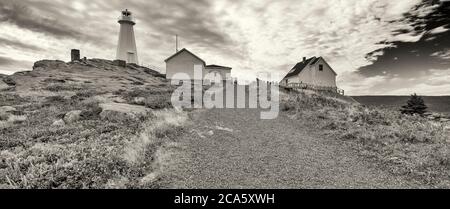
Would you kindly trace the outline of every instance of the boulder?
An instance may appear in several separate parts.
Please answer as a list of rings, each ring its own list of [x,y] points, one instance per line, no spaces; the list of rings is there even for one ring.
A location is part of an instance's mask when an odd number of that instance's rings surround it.
[[[0,91],[6,90],[12,87],[10,87],[10,86],[5,83],[0,79]]]
[[[144,97],[135,97],[133,101],[135,104],[140,105],[144,105],[146,100]]]
[[[58,120],[57,120],[51,125],[54,126],[64,126],[65,124],[64,120],[62,119]]]
[[[140,116],[144,116],[148,114],[151,110],[142,106],[132,105],[120,103],[103,103],[99,105],[102,110],[103,111],[99,114],[101,118],[107,120],[118,120],[120,121],[130,119],[134,120],[139,118]]]
[[[125,103],[126,101],[126,100],[120,97],[116,97],[112,100],[116,103]]]
[[[63,119],[63,120],[66,124],[70,124],[78,121],[81,120],[82,117],[81,116],[82,111],[78,110],[74,110],[76,111],[71,111],[65,114],[65,115]]]
[[[13,112],[17,111],[16,108],[15,108],[11,106],[3,106],[1,107],[0,108],[0,113],[6,113]]]
[[[450,122],[450,119],[446,118],[440,118],[440,122],[441,122],[445,123]]]
[[[16,84],[16,82],[13,78],[9,77],[6,77],[2,78],[3,83],[7,84],[9,86],[15,86]]]

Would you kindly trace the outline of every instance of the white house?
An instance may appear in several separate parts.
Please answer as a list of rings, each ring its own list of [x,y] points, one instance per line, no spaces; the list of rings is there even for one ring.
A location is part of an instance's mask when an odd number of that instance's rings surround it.
[[[297,63],[288,73],[282,80],[280,83],[282,85],[286,85],[294,83],[306,84],[307,85],[319,87],[328,87],[337,88],[336,81],[337,74],[327,62],[321,57],[314,57],[307,59],[304,57],[302,62]]]
[[[214,80],[220,77],[224,80],[227,78],[226,75],[231,73],[232,68],[223,66],[215,65],[206,65],[206,62],[202,59],[188,50],[184,48],[165,60],[166,64],[166,78],[172,80],[184,80],[176,76],[177,73],[184,73],[188,75],[194,81],[194,66],[199,65],[202,72],[201,79]],[[205,78],[205,76],[211,72],[212,77]]]

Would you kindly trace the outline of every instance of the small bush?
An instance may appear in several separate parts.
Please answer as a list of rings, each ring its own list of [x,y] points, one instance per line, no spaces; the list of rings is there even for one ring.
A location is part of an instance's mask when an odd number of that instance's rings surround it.
[[[64,103],[68,101],[62,96],[58,96],[60,95],[56,96],[51,96],[47,97],[45,102],[48,103],[52,104],[57,103]]]
[[[94,102],[87,103],[84,110],[83,109],[80,115],[83,120],[91,120],[98,119],[101,112],[102,112],[102,108],[100,107],[98,102],[94,101]]]
[[[410,98],[405,106],[402,106],[401,111],[402,114],[411,114],[409,115],[417,114],[422,116],[426,113],[427,105],[426,107],[424,100],[420,97],[416,95],[418,94],[412,94]]]
[[[160,109],[171,108],[172,106],[171,102],[170,97],[166,96],[152,96],[154,97],[147,98],[145,101],[144,105],[149,108],[154,109]]]
[[[59,83],[51,83],[45,87],[44,90],[50,91],[52,92],[69,91],[79,91],[85,89],[86,89],[86,87],[82,85],[76,84],[71,84],[67,83],[63,84]]]

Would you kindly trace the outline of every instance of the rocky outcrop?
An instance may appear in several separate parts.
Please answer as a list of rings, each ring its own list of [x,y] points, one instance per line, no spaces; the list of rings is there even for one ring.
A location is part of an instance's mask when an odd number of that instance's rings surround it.
[[[0,108],[0,113],[10,113],[18,110],[15,109],[17,108],[15,108],[11,106],[3,106],[1,107]]]
[[[67,124],[71,124],[76,122],[82,119],[81,115],[82,111],[80,110],[73,110],[75,111],[71,111],[67,113],[66,113],[63,119],[63,121]]]
[[[51,125],[54,126],[64,126],[65,124],[64,120],[62,119],[54,121],[55,122]]]
[[[16,84],[15,80],[12,78],[8,76],[6,76],[2,78],[3,83],[4,83],[9,86],[15,86]]]
[[[43,60],[35,62],[33,66],[33,70],[44,69],[56,69],[67,68],[68,66],[65,62],[58,60]]]

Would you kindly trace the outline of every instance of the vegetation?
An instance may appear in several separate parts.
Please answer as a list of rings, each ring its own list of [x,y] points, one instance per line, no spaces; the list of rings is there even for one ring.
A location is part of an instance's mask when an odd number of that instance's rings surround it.
[[[28,116],[14,116],[7,119],[1,115],[1,119],[12,121],[8,126],[0,127],[0,188],[158,188],[158,175],[149,180],[148,175],[152,174],[159,169],[155,165],[156,158],[155,154],[162,144],[170,142],[170,138],[180,133],[187,118],[187,114],[173,110],[160,110],[135,119],[126,118],[122,120],[106,121],[99,117],[101,110],[96,99],[89,97],[79,100],[67,99],[61,96],[51,96],[40,102],[31,102],[19,107]],[[62,125],[54,125],[54,121],[61,119],[68,112],[74,110],[82,110],[80,120],[74,123]],[[29,98],[19,98],[23,100],[34,100]],[[10,100],[10,96],[1,98]],[[76,95],[84,95],[81,91]]]
[[[309,121],[303,125],[313,124],[314,128],[321,129],[323,133],[341,140],[344,144],[348,144],[363,156],[376,162],[380,167],[398,175],[403,175],[432,187],[448,187],[450,171],[450,142],[449,133],[445,131],[447,124],[426,119],[418,115],[408,115],[402,114],[394,109],[388,109],[364,106],[356,103],[347,102],[340,99],[309,92],[287,92],[282,95],[282,110],[294,116],[301,121]]]
[[[171,108],[171,95],[173,91],[173,88],[168,86],[148,86],[147,88],[143,89],[138,88],[134,88],[130,90],[124,91],[119,91],[114,93],[123,97],[128,103],[132,104],[145,106],[152,109],[160,109]]]
[[[408,99],[407,105],[403,106],[402,105],[401,112],[403,114],[407,114],[411,115],[418,114],[422,116],[426,113],[427,107],[425,104],[424,100],[416,94],[413,94],[409,100]]]
[[[28,188],[32,189],[63,188],[156,188],[163,186],[161,182],[165,182],[159,171],[160,167],[164,162],[160,157],[165,155],[163,147],[172,142],[172,138],[180,134],[188,118],[187,114],[171,109],[165,98],[170,94],[171,89],[163,79],[152,77],[149,73],[156,73],[144,68],[136,68],[131,73],[115,66],[111,62],[102,60],[88,60],[88,63],[66,63],[58,61],[40,61],[35,64],[35,70],[15,76],[16,80],[2,80],[10,85],[16,85],[20,91],[0,91],[0,107],[7,106],[9,112],[0,112],[0,188]],[[121,114],[113,112],[114,118],[105,117],[102,104],[108,103],[114,105],[116,100],[122,104],[118,111],[123,111],[124,106],[139,109],[146,109],[131,105],[139,105],[151,108],[131,118],[128,112]],[[117,75],[117,80],[109,79],[106,75]]]

